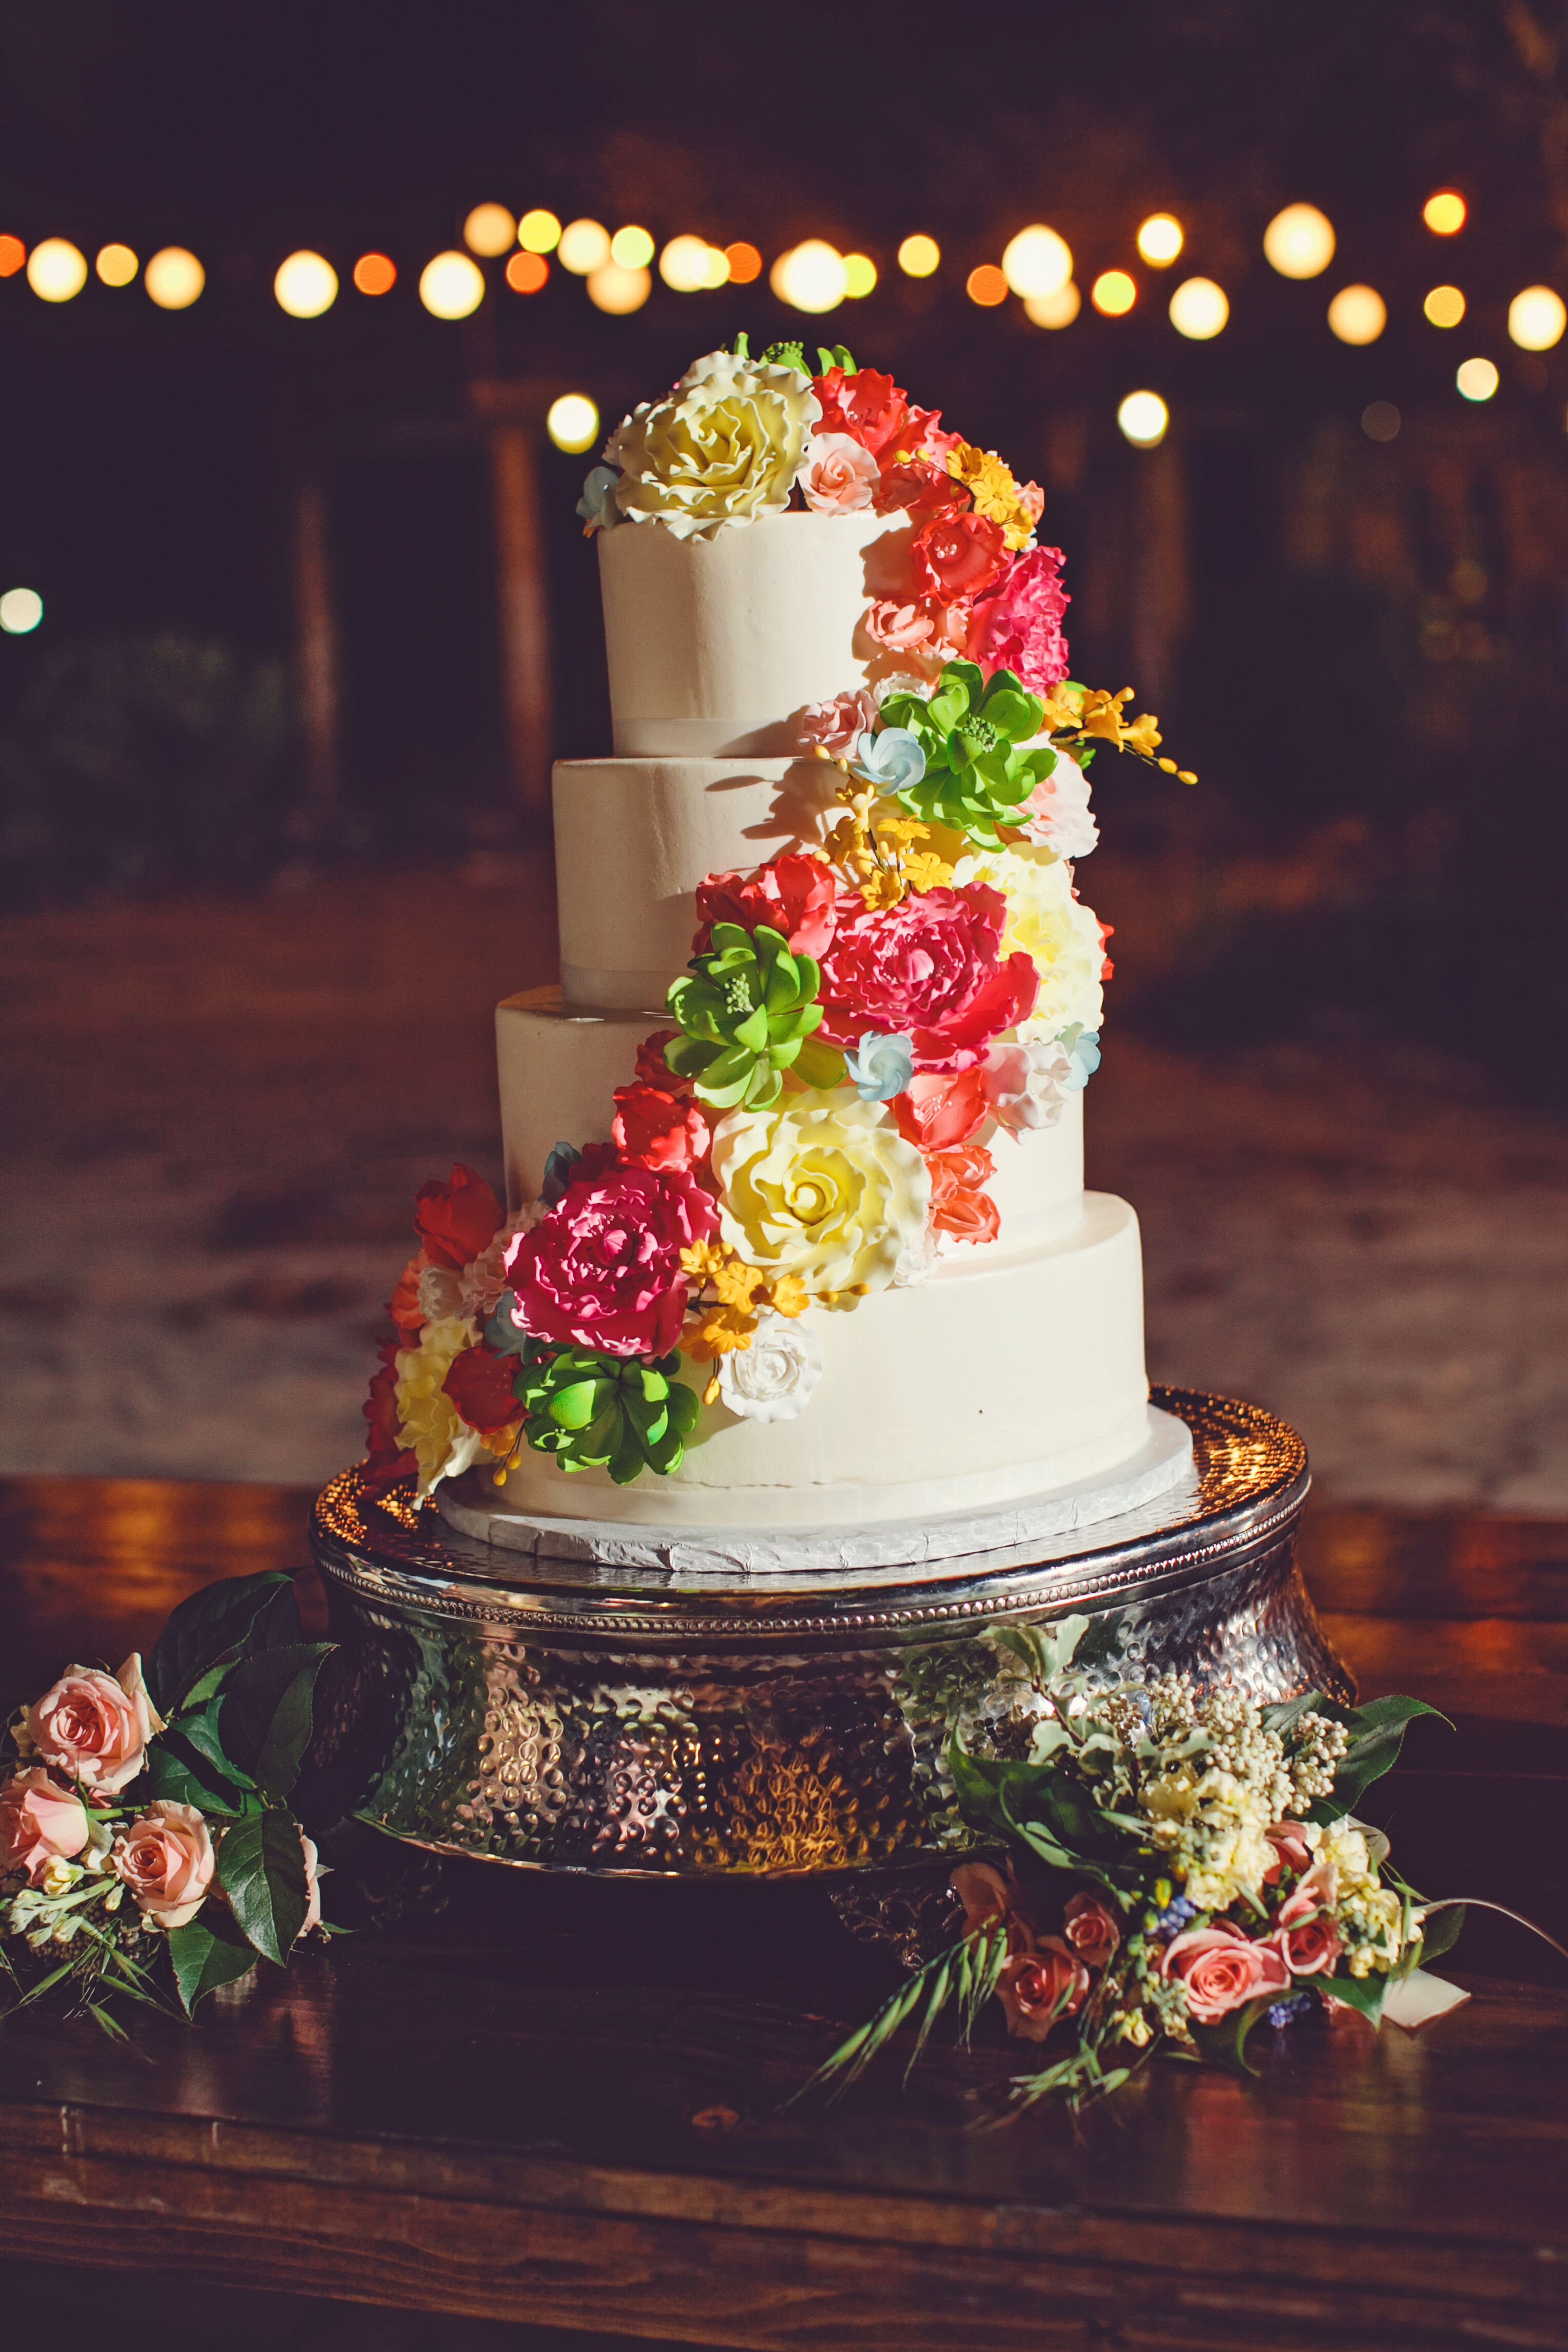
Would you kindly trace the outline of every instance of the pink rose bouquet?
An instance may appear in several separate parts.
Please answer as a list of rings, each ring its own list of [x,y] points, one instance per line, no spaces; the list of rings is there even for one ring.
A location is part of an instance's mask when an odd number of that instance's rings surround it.
[[[1029,954],[998,955],[1007,907],[1000,893],[983,884],[910,893],[894,908],[841,910],[833,940],[821,960],[821,1040],[842,1049],[854,1045],[867,1028],[911,1037],[916,1071],[957,1072],[982,1061],[994,1037],[1029,1017],[1038,992],[1039,975]]]
[[[712,1236],[719,1223],[716,1201],[685,1171],[630,1166],[569,1185],[559,1203],[513,1244],[507,1265],[517,1304],[509,1310],[520,1329],[541,1340],[622,1359],[663,1356],[676,1345],[691,1287],[681,1263],[682,1252]]]

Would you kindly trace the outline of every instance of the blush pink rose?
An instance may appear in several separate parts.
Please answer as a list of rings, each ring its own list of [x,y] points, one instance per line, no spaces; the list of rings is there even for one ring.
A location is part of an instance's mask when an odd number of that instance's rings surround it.
[[[990,590],[974,592],[985,600],[975,604],[966,650],[988,677],[999,668],[1011,669],[1028,688],[1042,695],[1068,675],[1068,650],[1061,625],[1069,598],[1060,584],[1062,551],[1053,548],[1031,548],[1019,552]]]
[[[1321,1861],[1309,1869],[1276,1915],[1274,1934],[1268,1939],[1293,1976],[1310,1975],[1333,1970],[1343,1948],[1343,1940],[1332,1916],[1338,1891],[1337,1873],[1331,1863]]]
[[[1061,1937],[1049,1936],[1037,1939],[1031,1951],[1013,1955],[1003,1965],[996,1990],[1007,2014],[1009,2033],[1036,2042],[1045,2040],[1056,2023],[1077,2013],[1091,1989],[1087,1967]]]
[[[1002,961],[998,954],[1007,908],[1003,895],[982,883],[910,893],[894,907],[870,910],[847,900],[821,968],[822,1041],[844,1049],[853,1048],[867,1027],[912,1039],[915,1070],[958,1073],[982,1061],[993,1038],[1029,1017],[1038,992],[1039,976],[1031,958],[1021,950]]]
[[[1119,1925],[1103,1903],[1092,1894],[1082,1890],[1071,1898],[1064,1912],[1063,1937],[1075,1954],[1090,1968],[1106,1967],[1117,1949],[1121,1939]]]
[[[156,1800],[113,1842],[109,1866],[132,1894],[145,1920],[168,1931],[189,1924],[208,1895],[216,1858],[207,1823],[197,1808],[172,1801]]]
[[[880,483],[880,470],[875,457],[864,445],[843,433],[816,434],[808,444],[802,470],[798,478],[807,505],[814,512],[840,515],[868,509]]]
[[[675,1347],[690,1288],[680,1262],[682,1251],[710,1236],[718,1227],[717,1203],[687,1171],[624,1167],[570,1183],[560,1202],[507,1253],[507,1274],[518,1303],[512,1313],[520,1328],[543,1340],[580,1347],[619,1358],[660,1356]]]
[[[911,551],[916,593],[944,605],[970,602],[985,593],[1006,572],[1009,561],[1002,526],[975,512],[939,515],[925,525],[912,541]]]
[[[1162,1976],[1186,1985],[1188,2015],[1198,2023],[1211,2023],[1261,1995],[1289,1990],[1291,1972],[1270,1942],[1251,1942],[1239,1928],[1222,1922],[1213,1926],[1179,1934],[1166,1947],[1160,1965]]]
[[[711,927],[717,922],[733,922],[750,932],[764,925],[784,935],[792,951],[820,959],[831,940],[835,927],[838,885],[833,872],[821,858],[800,853],[787,853],[747,873],[739,870],[710,873],[696,886],[695,903],[700,923],[694,951],[704,954],[711,943]]]
[[[803,707],[798,720],[799,740],[802,749],[810,751],[819,749],[833,759],[853,751],[861,734],[874,728],[877,703],[867,688],[842,693],[832,699]]]
[[[1283,1822],[1268,1828],[1265,1834],[1275,1853],[1274,1864],[1264,1874],[1264,1885],[1275,1884],[1285,1870],[1301,1874],[1312,1867],[1312,1849],[1304,1833],[1303,1825],[1293,1822]]]
[[[872,604],[865,614],[863,625],[872,641],[887,650],[903,654],[935,647],[940,633],[939,623],[924,603],[881,599]]]
[[[140,1654],[131,1654],[114,1677],[100,1670],[73,1665],[25,1713],[24,1736],[28,1749],[53,1769],[107,1796],[121,1790],[141,1771],[147,1744],[160,1725],[154,1717],[143,1681]]]
[[[952,1874],[951,1886],[965,1908],[966,1936],[976,1936],[1000,1924],[1007,1928],[1009,1952],[1027,1951],[1032,1947],[1033,1936],[1018,1907],[1018,1887],[1014,1879],[993,1865],[985,1862],[963,1864]]]
[[[45,1769],[34,1768],[11,1776],[0,1788],[0,1874],[23,1871],[36,1886],[51,1860],[70,1859],[80,1853],[89,1840],[89,1821],[86,1807],[75,1791],[60,1787]]]

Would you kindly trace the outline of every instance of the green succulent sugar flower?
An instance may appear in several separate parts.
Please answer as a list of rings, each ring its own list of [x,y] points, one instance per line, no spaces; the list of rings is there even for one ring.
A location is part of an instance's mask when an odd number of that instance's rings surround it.
[[[1019,747],[1041,731],[1045,717],[1042,700],[1024,688],[1015,673],[1000,668],[987,682],[977,664],[959,660],[945,665],[929,700],[914,692],[892,696],[883,703],[880,715],[883,728],[905,730],[915,738],[926,761],[924,775],[898,791],[897,799],[915,817],[958,831],[984,847],[1002,847],[998,826],[1020,824],[1023,806],[1055,766],[1056,753],[1048,744],[1024,751]]]
[[[604,1466],[616,1485],[627,1485],[646,1469],[664,1475],[677,1468],[701,1409],[696,1392],[673,1377],[682,1362],[677,1351],[652,1360],[623,1360],[582,1349],[547,1349],[529,1339],[523,1350],[514,1387],[524,1412],[523,1434],[530,1446],[553,1455],[565,1473]]]
[[[692,958],[689,971],[672,983],[666,1007],[683,1034],[666,1045],[665,1059],[671,1070],[689,1080],[700,1099],[717,1108],[767,1109],[779,1097],[784,1071],[797,1066],[812,1084],[831,1083],[842,1063],[809,1043],[823,1016],[816,999],[820,980],[819,965],[809,955],[792,952],[784,936],[764,925],[750,932],[737,924],[716,923],[708,950]]]

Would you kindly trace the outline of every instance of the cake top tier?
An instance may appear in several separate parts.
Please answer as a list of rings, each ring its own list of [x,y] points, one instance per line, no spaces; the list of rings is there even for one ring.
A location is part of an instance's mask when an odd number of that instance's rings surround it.
[[[888,686],[923,687],[952,658],[975,660],[987,677],[1004,666],[1042,696],[1067,675],[1060,551],[1034,543],[1043,494],[998,458],[943,426],[939,412],[917,407],[888,374],[855,367],[847,350],[821,351],[813,375],[800,344],[776,345],[756,361],[742,347],[701,357],[664,398],[641,405],[612,432],[579,508],[600,549],[616,753],[625,756],[777,756],[839,732],[852,702],[864,723]]]

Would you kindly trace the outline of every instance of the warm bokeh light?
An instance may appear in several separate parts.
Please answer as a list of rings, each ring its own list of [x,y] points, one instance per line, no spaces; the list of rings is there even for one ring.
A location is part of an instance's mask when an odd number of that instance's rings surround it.
[[[1169,266],[1180,254],[1186,242],[1180,223],[1171,215],[1161,213],[1150,216],[1143,222],[1137,232],[1136,242],[1140,255],[1145,262],[1157,267]]]
[[[659,255],[659,273],[665,284],[677,292],[703,290],[708,284],[708,257],[710,249],[705,239],[687,234],[670,239]]]
[[[510,249],[517,233],[517,224],[508,208],[496,202],[485,202],[474,207],[465,219],[463,234],[465,244],[474,254],[486,257],[497,257]]]
[[[611,241],[608,231],[596,220],[582,218],[570,223],[560,233],[557,251],[561,266],[574,274],[584,276],[603,266],[610,259]]]
[[[131,284],[138,274],[140,265],[137,255],[129,247],[120,243],[111,243],[99,249],[95,261],[96,273],[103,284],[117,288]]]
[[[1169,302],[1169,318],[1178,332],[1188,340],[1209,340],[1220,333],[1228,322],[1229,315],[1228,299],[1217,282],[1201,276],[1186,280],[1176,289]]]
[[[730,273],[727,253],[724,248],[709,246],[706,249],[706,261],[703,286],[712,291],[728,282]]]
[[[484,299],[485,278],[475,261],[465,253],[449,249],[434,257],[423,269],[418,287],[420,301],[433,316],[444,320],[457,320],[471,315]]]
[[[601,311],[613,315],[626,315],[641,308],[648,300],[653,282],[651,273],[643,267],[624,267],[612,260],[590,274],[585,283],[591,301]]]
[[[966,281],[966,292],[971,300],[983,307],[996,307],[1006,301],[1009,289],[1005,274],[996,265],[986,264],[970,270]]]
[[[396,283],[397,274],[396,267],[390,257],[379,252],[363,254],[356,262],[352,274],[353,283],[359,291],[368,296],[379,296],[390,291]]]
[[[1336,241],[1333,226],[1322,211],[1308,203],[1296,203],[1282,209],[1269,224],[1262,237],[1265,257],[1277,272],[1293,279],[1307,279],[1320,275],[1333,259]]]
[[[1477,357],[1465,361],[1456,373],[1456,385],[1462,396],[1472,403],[1490,399],[1498,390],[1500,380],[1499,371],[1493,362],[1484,358]]]
[[[904,274],[919,278],[930,277],[939,266],[941,255],[937,243],[927,235],[917,233],[904,239],[899,246],[897,256],[898,265]]]
[[[505,275],[508,286],[518,294],[531,294],[539,291],[547,282],[549,275],[549,264],[542,255],[535,252],[520,250],[511,256],[506,267]]]
[[[818,315],[833,310],[844,299],[847,289],[844,259],[831,245],[821,239],[809,239],[778,257],[769,274],[769,287],[779,299],[808,314]]]
[[[600,421],[598,409],[592,400],[581,394],[568,394],[558,397],[548,411],[546,421],[548,435],[556,446],[570,453],[580,453],[588,449],[597,438]]]
[[[1429,197],[1423,208],[1423,219],[1428,229],[1437,235],[1451,236],[1462,228],[1468,216],[1468,210],[1464,198],[1455,191],[1440,191]]]
[[[204,289],[205,275],[202,263],[187,249],[171,246],[154,254],[148,262],[142,276],[146,292],[158,307],[170,310],[181,310],[193,304]]]
[[[273,290],[280,308],[290,316],[304,320],[320,316],[332,306],[339,291],[339,280],[335,270],[323,256],[310,250],[299,250],[287,257],[275,275]]]
[[[1082,301],[1081,290],[1071,278],[1065,286],[1048,296],[1026,298],[1023,305],[1026,314],[1034,324],[1048,329],[1061,329],[1072,323],[1079,314]]]
[[[1134,281],[1127,272],[1113,268],[1098,276],[1092,286],[1091,298],[1095,309],[1109,316],[1121,316],[1131,310],[1136,299],[1137,289]]]
[[[760,276],[763,266],[763,257],[758,248],[746,240],[730,244],[724,249],[729,267],[730,281],[737,285],[751,284]]]
[[[1568,308],[1555,290],[1543,285],[1525,289],[1511,301],[1508,316],[1508,330],[1511,339],[1525,351],[1539,352],[1555,347],[1568,327]]]
[[[1451,329],[1458,325],[1465,316],[1466,299],[1461,290],[1450,285],[1441,285],[1431,289],[1425,298],[1423,308],[1426,318],[1434,325],[1442,329]]]
[[[1364,433],[1375,442],[1386,443],[1396,438],[1402,425],[1401,413],[1396,404],[1384,399],[1371,404],[1362,413],[1361,423]]]
[[[1333,333],[1340,341],[1354,346],[1365,346],[1379,339],[1386,324],[1386,306],[1381,295],[1371,286],[1357,283],[1343,287],[1335,294],[1327,309],[1327,320]]]
[[[26,277],[32,291],[42,299],[55,304],[71,300],[85,285],[89,268],[84,255],[69,240],[52,236],[35,247],[26,262]]]
[[[17,587],[0,593],[0,629],[9,635],[26,635],[36,629],[43,618],[43,602],[37,591],[25,587]]]
[[[859,253],[852,253],[844,257],[846,295],[851,299],[863,299],[874,289],[878,276],[875,264],[869,257]]]
[[[1010,239],[1002,255],[1001,269],[1010,290],[1024,299],[1043,297],[1058,290],[1072,276],[1073,259],[1070,247],[1055,230],[1039,223],[1022,229]]]
[[[1163,440],[1169,425],[1169,411],[1164,400],[1153,391],[1142,390],[1126,394],[1117,409],[1117,423],[1125,438],[1135,446],[1145,448],[1155,446]]]
[[[541,254],[549,254],[556,249],[561,235],[561,226],[558,217],[547,208],[534,208],[526,213],[518,223],[517,234],[519,246],[527,251]]]
[[[655,241],[646,229],[639,226],[631,225],[621,227],[611,239],[610,255],[612,263],[623,269],[632,270],[645,268],[655,254]]]
[[[9,234],[0,235],[0,278],[9,278],[23,268],[26,258],[26,248],[22,240]]]

